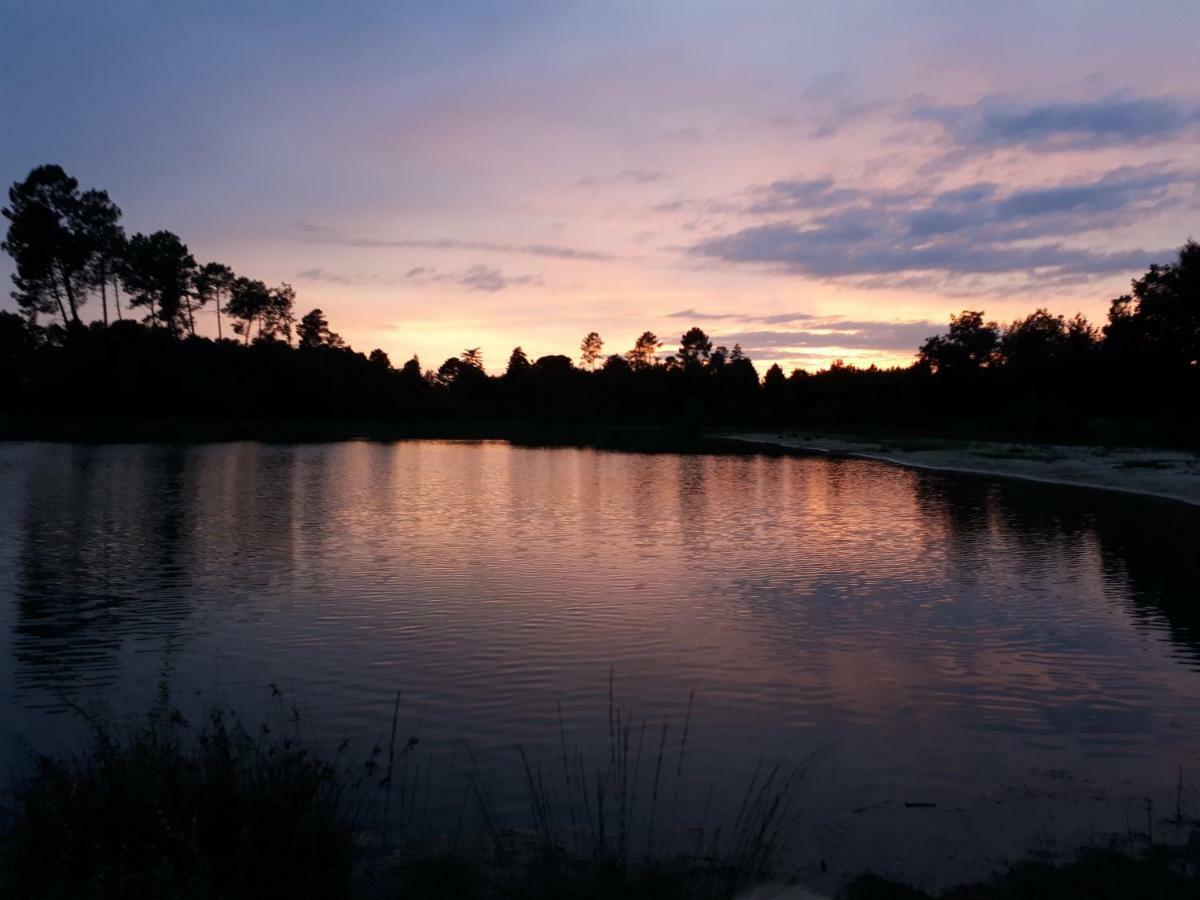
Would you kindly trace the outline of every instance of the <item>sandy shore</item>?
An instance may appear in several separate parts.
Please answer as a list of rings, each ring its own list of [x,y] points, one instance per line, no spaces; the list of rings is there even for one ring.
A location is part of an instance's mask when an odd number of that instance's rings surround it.
[[[876,460],[914,468],[960,472],[1126,492],[1165,498],[1200,505],[1200,456],[1185,451],[1126,448],[959,441],[931,439],[903,440],[871,440],[833,435],[814,435],[792,432],[759,432],[755,433],[722,433],[722,438],[786,447],[812,453]]]

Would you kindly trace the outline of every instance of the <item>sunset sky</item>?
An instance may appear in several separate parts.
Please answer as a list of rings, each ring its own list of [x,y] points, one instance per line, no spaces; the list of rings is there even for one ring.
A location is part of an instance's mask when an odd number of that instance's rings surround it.
[[[917,344],[966,306],[1005,322],[1038,306],[1098,318],[1138,271],[1200,233],[1200,92],[1196,78],[1200,9],[1195,0],[1000,2],[566,2],[72,2],[0,0],[0,177],[10,184],[40,162],[59,162],[86,187],[106,187],[124,211],[127,232],[173,229],[201,262],[223,260],[241,274],[296,286],[299,313],[318,306],[357,350],[383,347],[397,364],[417,352],[425,367],[479,345],[488,371],[500,372],[512,347],[577,356],[582,335],[596,329],[610,352],[623,352],[648,328],[674,348],[683,329],[698,323],[721,344],[740,342],[759,366],[819,368],[836,357],[863,364],[908,363]],[[6,310],[10,261],[0,261]]]

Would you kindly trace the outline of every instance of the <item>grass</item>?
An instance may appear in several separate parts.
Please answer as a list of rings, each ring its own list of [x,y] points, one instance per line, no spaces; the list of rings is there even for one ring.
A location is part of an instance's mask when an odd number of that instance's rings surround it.
[[[401,733],[398,695],[389,734],[361,761],[352,763],[346,743],[325,757],[303,738],[299,713],[280,704],[280,720],[250,732],[230,710],[214,707],[195,725],[172,704],[165,678],[151,712],[126,728],[81,710],[88,727],[86,746],[77,753],[58,756],[31,753],[29,773],[16,786],[0,821],[0,896],[25,898],[167,898],[171,900],[460,898],[464,900],[725,900],[780,874],[807,762],[757,765],[728,815],[716,815],[710,789],[701,804],[686,778],[692,699],[680,724],[638,722],[616,702],[609,676],[607,745],[588,754],[570,745],[560,710],[558,747],[551,759],[539,759],[515,745],[511,762],[524,784],[525,814],[502,816],[470,751],[461,766],[417,754],[418,735]],[[988,900],[1156,897],[1165,900],[1200,896],[1200,834],[1185,847],[1169,849],[1148,839],[1144,851],[1090,850],[1066,865],[1023,862],[986,881],[956,887],[935,895],[867,874],[849,882],[838,896],[852,900]]]
[[[336,898],[346,896],[355,857],[349,784],[336,763],[312,755],[299,738],[298,720],[278,734],[267,727],[252,736],[231,713],[216,707],[194,728],[171,703],[164,683],[152,711],[138,727],[122,730],[102,717],[87,715],[90,736],[84,751],[62,757],[33,754],[31,773],[16,785],[0,848],[0,891],[4,896],[38,898],[105,898],[112,897],[192,898],[245,897]]]
[[[395,896],[481,898],[649,898],[701,900],[732,897],[742,890],[777,873],[795,820],[794,807],[809,759],[794,763],[760,763],[749,775],[734,815],[721,817],[712,807],[712,787],[698,813],[681,793],[684,789],[693,700],[690,696],[681,724],[637,722],[615,699],[611,672],[608,688],[608,745],[601,760],[589,759],[581,749],[571,747],[559,709],[559,746],[553,760],[533,759],[523,746],[515,745],[513,762],[524,781],[527,812],[518,826],[503,821],[474,760],[468,770],[462,797],[476,816],[476,825],[439,840],[421,833],[401,840],[382,876]],[[410,802],[428,792],[429,760],[422,770],[414,756],[399,761],[396,774],[398,789]]]
[[[524,779],[529,814],[506,821],[498,814],[486,779],[469,752],[465,766],[439,765],[441,785],[435,784],[434,759],[416,754],[417,736],[399,732],[400,699],[394,707],[390,734],[363,761],[351,764],[345,743],[331,756],[321,755],[302,736],[299,712],[284,710],[280,721],[250,732],[230,710],[214,707],[195,725],[172,703],[165,677],[153,708],[143,719],[121,728],[108,716],[85,713],[88,737],[81,752],[56,756],[30,752],[29,773],[17,783],[0,825],[0,896],[28,898],[170,898],[176,900],[255,898],[596,898],[724,898],[773,873],[786,841],[804,765],[761,764],[752,773],[735,819],[707,821],[683,825],[681,805],[692,702],[677,733],[668,722],[637,724],[616,702],[609,679],[609,744],[599,761],[569,746],[560,712],[560,748],[553,762],[535,759],[517,745],[511,762]],[[450,831],[435,832],[430,821],[457,820]]]

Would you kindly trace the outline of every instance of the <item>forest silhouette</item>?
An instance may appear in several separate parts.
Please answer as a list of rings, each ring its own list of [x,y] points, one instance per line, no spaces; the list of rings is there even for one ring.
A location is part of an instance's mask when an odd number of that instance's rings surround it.
[[[0,408],[13,434],[61,433],[50,424],[187,422],[203,431],[206,423],[322,423],[334,433],[350,423],[433,430],[448,423],[480,423],[484,431],[510,422],[753,427],[760,426],[911,430],[1066,439],[1200,443],[1200,244],[1188,239],[1174,262],[1153,265],[1132,283],[1131,293],[1112,299],[1104,326],[1039,310],[1004,326],[971,309],[952,317],[946,332],[926,339],[909,367],[863,368],[837,362],[815,373],[772,366],[761,377],[741,347],[716,346],[702,328],[689,328],[674,351],[649,330],[627,352],[607,354],[598,332],[584,336],[577,356],[549,355],[532,360],[520,346],[511,351],[502,374],[489,375],[478,347],[426,369],[416,357],[396,367],[381,348],[365,355],[349,347],[319,308],[298,316],[296,291],[286,283],[270,286],[217,262],[198,263],[180,237],[166,230],[125,235],[120,210],[104,190],[84,189],[57,165],[41,165],[8,191],[6,250],[15,263],[12,295],[21,313],[0,312]],[[196,333],[205,316],[216,326],[216,340]]]

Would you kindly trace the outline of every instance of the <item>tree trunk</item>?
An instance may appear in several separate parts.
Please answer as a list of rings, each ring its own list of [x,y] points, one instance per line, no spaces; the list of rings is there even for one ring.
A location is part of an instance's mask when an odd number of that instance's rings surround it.
[[[106,292],[107,286],[107,278],[101,278],[100,287],[101,285],[103,321],[105,326],[109,324],[107,300],[107,296]]]
[[[184,293],[189,323],[189,330],[192,337],[195,337],[195,330],[193,312],[190,298],[190,294]]]
[[[70,279],[62,270],[60,265],[60,273],[67,296],[67,298],[73,320],[77,323],[81,322],[78,312],[78,306],[73,287]]]
[[[221,301],[220,303],[221,294],[220,290],[215,290],[215,301],[217,317],[218,333],[218,340],[222,340],[221,309]]]
[[[69,318],[60,293],[58,287],[57,282],[51,273],[50,283],[53,295],[58,305],[63,319],[64,327],[69,326]]]
[[[114,299],[114,305],[118,321],[123,319],[121,308],[119,302],[119,282],[116,276],[113,277]]]

